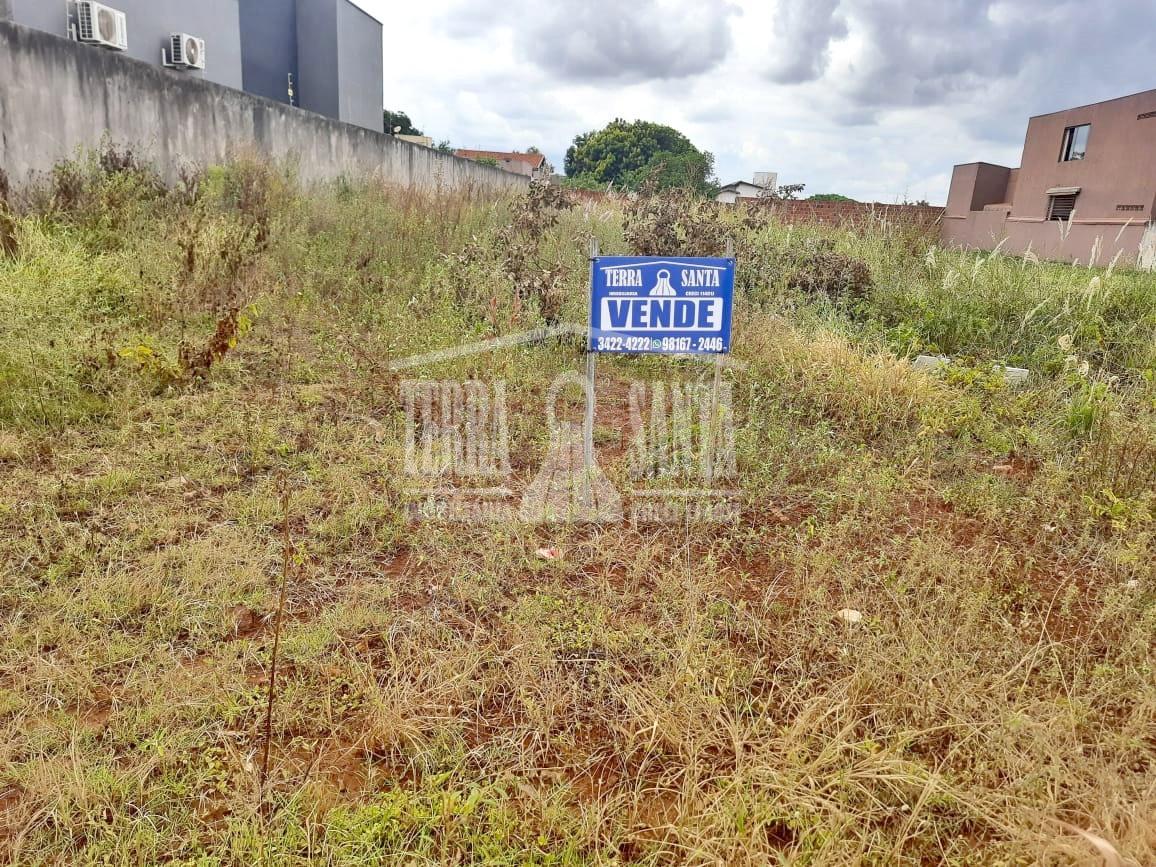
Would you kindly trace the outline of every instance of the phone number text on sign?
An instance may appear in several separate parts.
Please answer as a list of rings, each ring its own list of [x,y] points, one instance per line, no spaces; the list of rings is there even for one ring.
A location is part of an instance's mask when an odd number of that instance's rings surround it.
[[[723,353],[724,344],[721,337],[668,337],[658,338],[636,337],[624,337],[616,335],[596,336],[593,340],[595,352],[619,352],[634,353],[638,352],[703,353]]]
[[[592,279],[589,351],[599,353],[721,354],[730,352],[735,263],[733,259],[710,258],[599,257],[592,262]]]

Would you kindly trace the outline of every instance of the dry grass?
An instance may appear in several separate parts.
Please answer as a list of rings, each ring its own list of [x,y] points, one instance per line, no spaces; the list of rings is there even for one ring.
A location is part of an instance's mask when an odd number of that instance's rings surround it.
[[[886,341],[904,277],[925,300],[940,284],[916,249],[904,264],[883,239],[832,236],[845,254],[862,256],[883,288],[854,312],[774,286],[740,311],[738,347],[749,368],[734,377],[743,519],[723,528],[460,526],[408,521],[401,474],[401,420],[389,358],[541,323],[500,264],[479,254],[517,208],[349,186],[299,195],[290,179],[269,178],[269,237],[220,289],[256,306],[253,323],[195,384],[165,378],[182,340],[204,343],[217,329],[218,296],[191,302],[188,287],[213,284],[187,272],[176,239],[191,223],[132,223],[140,198],[118,207],[118,247],[81,213],[18,220],[19,256],[0,265],[0,300],[18,313],[34,301],[51,314],[12,318],[3,369],[13,384],[0,435],[0,612],[0,851],[17,863],[923,864],[1156,862],[1156,601],[1150,487],[1121,482],[1151,427],[1151,374],[1140,368],[1050,370],[1022,392],[1002,388],[981,358],[940,378],[913,372]],[[507,379],[517,486],[533,478],[546,440],[540,402],[554,374],[582,363],[575,347],[552,343],[447,363],[429,375]],[[585,239],[594,231],[608,252],[624,248],[616,213],[565,213],[535,252],[567,284],[562,318],[582,322]],[[292,547],[266,810],[259,807],[264,700],[281,563],[281,474],[289,480]],[[606,361],[598,432],[608,476],[625,478],[621,403],[631,376],[668,377],[672,362]],[[227,173],[207,182],[201,225],[243,227],[248,219]],[[743,244],[796,244],[798,230],[744,226]],[[1156,297],[1152,277],[1116,273],[1122,295]],[[117,364],[76,367],[107,343]],[[1102,358],[1144,357],[1132,346],[1103,348]],[[564,552],[555,563],[534,556],[548,542]],[[843,607],[864,613],[858,625],[835,617]]]

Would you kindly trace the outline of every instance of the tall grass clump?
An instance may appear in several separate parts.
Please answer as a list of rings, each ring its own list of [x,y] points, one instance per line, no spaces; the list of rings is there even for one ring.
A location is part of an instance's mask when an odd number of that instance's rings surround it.
[[[941,251],[924,230],[875,218],[839,227],[781,225],[768,210],[726,208],[682,194],[575,202],[547,186],[497,198],[469,190],[403,190],[366,178],[302,185],[292,168],[249,158],[186,172],[168,186],[133,152],[110,146],[59,167],[32,189],[0,194],[0,492],[0,859],[14,863],[351,864],[1156,864],[1156,644],[1156,393],[1152,338],[1152,275]],[[405,379],[488,386],[505,401],[510,473],[473,492],[515,501],[558,466],[547,458],[563,420],[582,416],[577,388],[558,395],[554,429],[543,406],[558,375],[582,370],[581,340],[542,339],[404,368],[411,355],[586,319],[590,239],[606,254],[722,255],[731,244],[740,263],[732,362],[718,371],[730,395],[736,455],[724,484],[739,513],[723,523],[461,521],[422,507],[457,478],[406,473]],[[603,357],[597,366],[596,459],[606,482],[636,501],[636,384],[655,394],[704,394],[715,368],[690,359]],[[652,431],[655,450],[703,442],[702,425]],[[685,501],[703,493],[678,469],[653,481]],[[951,356],[933,370],[913,367],[915,352]],[[1029,366],[1026,382],[1008,382],[1004,364]],[[277,701],[269,706],[275,645]]]
[[[1070,336],[1076,349],[1093,363],[1112,372],[1151,369],[1156,363],[1156,275],[1123,268],[1088,269],[1043,262],[1032,256],[1014,257],[997,252],[973,255],[929,248],[921,269],[912,269],[881,289],[876,298],[877,312],[893,339],[919,351],[999,360],[1055,374],[1063,359],[1056,346],[1061,338]]]
[[[54,232],[39,218],[24,218],[16,223],[20,251],[16,258],[0,264],[0,319],[3,323],[4,339],[0,343],[0,421],[17,426],[40,425],[54,426],[87,418],[98,412],[114,380],[109,370],[111,346],[104,341],[111,329],[116,329],[135,314],[132,276],[122,257],[116,255],[92,256],[75,234]]]

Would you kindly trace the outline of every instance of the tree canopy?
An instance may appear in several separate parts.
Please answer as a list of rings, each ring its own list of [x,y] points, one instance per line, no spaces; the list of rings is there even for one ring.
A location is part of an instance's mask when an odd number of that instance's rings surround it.
[[[641,120],[632,122],[616,119],[603,128],[578,135],[565,155],[565,173],[577,185],[612,185],[635,190],[648,183],[660,189],[684,187],[706,193],[713,185],[714,158],[711,153],[699,150],[685,135],[669,126]]]
[[[808,197],[808,201],[832,201],[836,202],[840,201],[847,202],[851,202],[856,200],[840,194],[832,193],[821,193],[819,194],[815,194]]]
[[[407,113],[403,111],[395,111],[386,110],[383,112],[385,131],[390,134],[398,134],[419,136],[424,135],[422,131],[414,126]]]

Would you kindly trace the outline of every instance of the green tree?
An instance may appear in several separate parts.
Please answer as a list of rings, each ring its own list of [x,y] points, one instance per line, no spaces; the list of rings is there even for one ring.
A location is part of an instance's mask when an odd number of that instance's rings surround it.
[[[632,122],[616,119],[602,129],[578,135],[565,155],[565,172],[568,177],[600,185],[612,184],[629,189],[638,189],[647,183],[659,189],[685,188],[706,194],[714,184],[714,158],[711,153],[699,150],[684,134],[668,126],[640,120]]]
[[[420,136],[424,134],[421,130],[415,127],[406,112],[400,111],[395,112],[388,110],[383,111],[385,131],[390,134],[396,134]]]
[[[826,201],[831,202],[852,202],[856,200],[840,194],[828,193],[810,195],[807,200],[810,201],[822,202]]]
[[[794,183],[792,184],[783,184],[764,192],[762,197],[767,199],[787,201],[791,201],[799,199],[800,195],[805,188],[805,183]]]
[[[606,191],[607,185],[596,180],[591,174],[572,176],[564,176],[559,185],[569,189]]]

